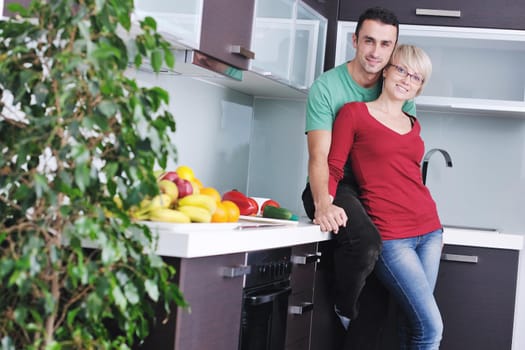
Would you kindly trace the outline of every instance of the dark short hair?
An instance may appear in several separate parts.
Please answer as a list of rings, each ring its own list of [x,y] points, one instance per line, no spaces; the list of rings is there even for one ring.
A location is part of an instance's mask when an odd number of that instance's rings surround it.
[[[373,7],[366,10],[360,15],[355,32],[356,37],[359,38],[359,32],[361,28],[364,21],[367,20],[373,20],[381,22],[387,24],[395,26],[397,32],[396,37],[396,43],[399,33],[399,21],[396,15],[392,11],[382,7]]]

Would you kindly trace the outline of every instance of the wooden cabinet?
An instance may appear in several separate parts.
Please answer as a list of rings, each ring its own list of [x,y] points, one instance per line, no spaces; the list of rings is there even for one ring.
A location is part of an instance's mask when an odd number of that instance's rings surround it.
[[[525,29],[525,22],[522,17],[525,10],[525,2],[519,0],[483,1],[471,0],[458,2],[453,0],[408,0],[393,2],[386,0],[379,0],[374,2],[373,6],[381,6],[390,9],[395,12],[401,23],[406,24],[435,25],[488,28]],[[340,0],[339,20],[356,21],[361,13],[372,5],[366,1]]]
[[[250,53],[254,6],[254,0],[187,0],[183,2],[172,2],[160,0],[134,0],[135,6],[135,19],[141,19],[147,16],[151,16],[157,21],[159,32],[177,47],[196,49],[234,67],[241,69],[248,69],[250,62]]]
[[[254,11],[254,0],[205,0],[203,9],[202,20],[202,29],[199,50],[235,67],[242,69],[248,69],[251,57],[250,53],[251,47],[252,27]]]
[[[334,310],[334,264],[333,259],[334,241],[331,240],[318,243],[318,250],[321,254],[319,263],[317,265],[314,288],[314,306],[312,317],[311,337],[310,350],[339,350],[343,348],[343,344],[345,332]]]
[[[31,0],[7,0],[3,1],[2,13],[0,15],[3,16],[7,17],[11,17],[14,15],[9,11],[7,9],[7,5],[10,3],[18,3],[26,7],[31,3]]]
[[[444,333],[440,349],[447,350],[462,350],[467,349],[486,350],[510,350],[512,346],[514,313],[515,304],[519,251],[515,250],[500,249],[445,245],[442,258],[435,294],[442,316],[444,324]]]
[[[317,243],[312,243],[293,247],[291,256],[292,268],[291,281],[292,293],[289,300],[289,304],[287,322],[286,345],[286,350],[302,350],[309,349],[312,312],[314,308],[314,302],[313,298],[314,292],[314,286],[315,270],[318,258],[317,251]]]
[[[175,267],[178,286],[191,308],[177,308],[176,314],[171,315],[167,323],[157,325],[144,343],[135,349],[163,349],[186,350],[201,350],[205,349],[226,350],[237,349],[239,340],[242,303],[243,277],[225,277],[225,270],[242,265],[246,259],[244,253],[197,258],[164,258],[167,263]]]

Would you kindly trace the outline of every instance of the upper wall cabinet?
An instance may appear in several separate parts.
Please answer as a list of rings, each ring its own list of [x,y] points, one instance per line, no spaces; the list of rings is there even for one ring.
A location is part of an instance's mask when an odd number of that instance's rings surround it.
[[[26,7],[31,3],[31,0],[0,0],[0,9],[2,12],[0,13],[0,17],[11,17],[14,15],[8,11],[6,6],[10,3],[18,3]]]
[[[454,27],[400,25],[399,43],[418,45],[425,50],[432,60],[433,72],[421,95],[415,99],[419,110],[437,110],[471,112],[478,114],[503,115],[525,118],[525,46],[525,31]],[[336,65],[353,58],[355,54],[351,39],[357,22],[339,22],[336,55]]]
[[[300,89],[308,89],[313,81],[323,70],[327,20],[301,1],[293,0],[257,0],[256,4],[252,40],[252,48],[257,53],[251,65],[252,70],[266,76],[273,78]]]
[[[248,69],[253,54],[250,50],[254,5],[254,0],[193,0],[175,1],[153,0],[135,0],[135,15],[139,20],[149,15],[157,21],[159,31],[174,44],[199,50],[235,67],[242,69]]]
[[[386,0],[376,0],[373,6],[381,6],[393,10],[403,24],[437,25],[442,26],[474,27],[508,29],[525,29],[525,21],[523,15],[525,11],[525,2],[521,0],[488,0],[484,1],[474,0],[465,0],[461,1],[453,0],[403,0],[394,2]],[[371,5],[368,1],[340,0],[340,12],[339,19],[347,21],[357,21],[360,14]]]

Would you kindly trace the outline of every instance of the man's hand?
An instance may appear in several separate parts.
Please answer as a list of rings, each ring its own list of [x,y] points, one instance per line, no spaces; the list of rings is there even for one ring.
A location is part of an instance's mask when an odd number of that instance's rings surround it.
[[[346,225],[348,218],[345,212],[342,208],[330,203],[331,204],[321,206],[315,208],[315,215],[313,223],[320,225],[321,231],[326,232],[332,231],[337,234],[340,227]]]

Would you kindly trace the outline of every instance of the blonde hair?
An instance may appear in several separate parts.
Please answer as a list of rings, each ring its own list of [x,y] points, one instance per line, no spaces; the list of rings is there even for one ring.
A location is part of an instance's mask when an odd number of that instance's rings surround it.
[[[420,94],[428,81],[431,75],[432,71],[432,63],[427,53],[422,49],[416,46],[411,45],[401,44],[396,47],[392,54],[391,58],[390,63],[404,64],[409,68],[419,74],[423,76],[423,82],[420,87],[416,95],[416,96]]]

